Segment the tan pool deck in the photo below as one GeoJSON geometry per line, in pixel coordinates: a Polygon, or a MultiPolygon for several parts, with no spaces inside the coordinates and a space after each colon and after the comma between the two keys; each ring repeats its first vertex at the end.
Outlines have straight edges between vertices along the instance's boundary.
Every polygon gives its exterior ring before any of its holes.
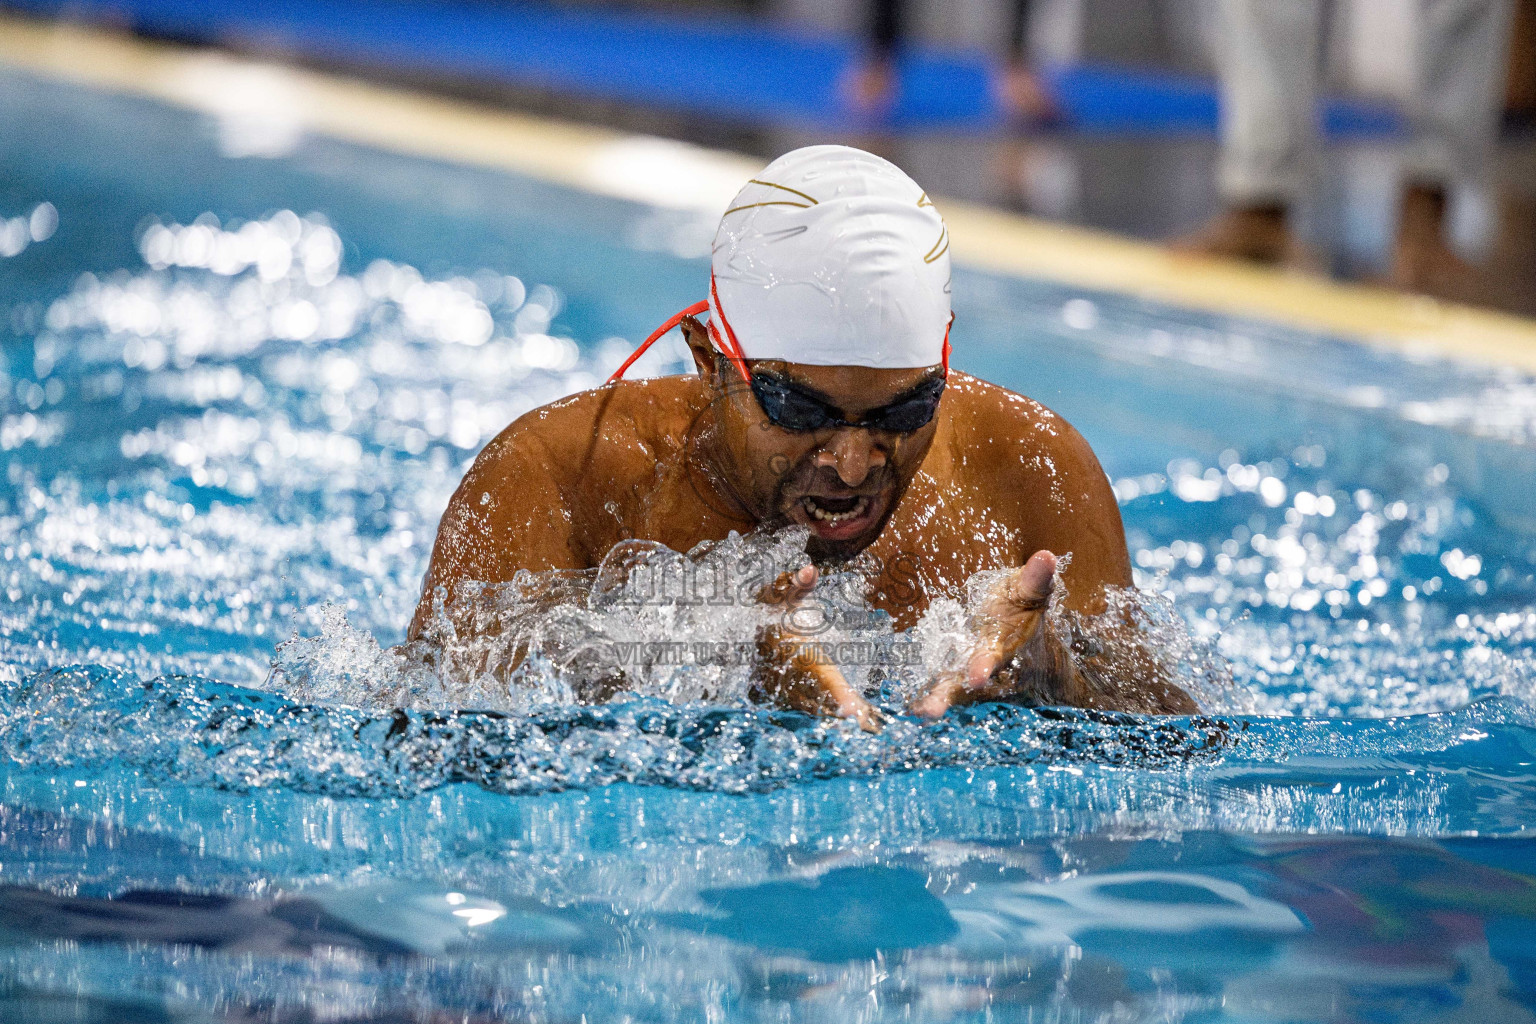
{"type": "MultiPolygon", "coordinates": [[[[76,26],[0,16],[0,61],[60,81],[148,97],[218,116],[240,115],[285,119],[299,130],[400,153],[514,172],[590,192],[715,214],[762,162],[742,155],[555,120],[226,54],[76,26]]],[[[1536,371],[1536,320],[1228,261],[1175,255],[1157,245],[938,197],[937,204],[948,222],[956,262],[984,270],[1137,296],[1184,308],[1251,318],[1417,353],[1536,371]]]]}

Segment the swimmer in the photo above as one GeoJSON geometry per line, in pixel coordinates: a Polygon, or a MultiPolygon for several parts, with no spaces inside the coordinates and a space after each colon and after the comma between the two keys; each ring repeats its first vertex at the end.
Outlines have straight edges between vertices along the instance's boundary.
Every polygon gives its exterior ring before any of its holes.
{"type": "MultiPolygon", "coordinates": [[[[680,323],[697,374],[642,380],[614,380],[522,415],[486,446],[462,481],[443,517],[409,639],[431,639],[439,600],[458,637],[476,629],[475,607],[459,585],[507,582],[518,572],[594,569],[620,541],[642,538],[681,552],[739,533],[797,525],[808,530],[807,565],[766,590],[760,599],[792,607],[813,592],[821,569],[843,565],[865,573],[869,606],[888,612],[898,630],[912,627],[936,597],[960,598],[974,573],[1010,569],[982,604],[978,644],[960,669],[934,680],[907,710],[931,718],[956,705],[997,700],[1159,713],[1192,713],[1195,703],[1168,680],[1130,626],[1108,611],[1110,591],[1133,585],[1124,532],[1113,492],[1088,442],[1062,418],[1033,400],[949,367],[950,271],[947,227],[924,191],[892,163],[854,148],[813,145],[781,156],[745,185],[722,217],[713,246],[708,298],[680,313],[647,341],[680,323]],[[1046,615],[1057,586],[1064,616],[1046,615]],[[1093,625],[1083,633],[1060,623],[1093,625]]],[[[759,691],[786,708],[855,718],[866,728],[878,728],[879,714],[836,668],[812,656],[790,630],[763,638],[759,691]]]]}

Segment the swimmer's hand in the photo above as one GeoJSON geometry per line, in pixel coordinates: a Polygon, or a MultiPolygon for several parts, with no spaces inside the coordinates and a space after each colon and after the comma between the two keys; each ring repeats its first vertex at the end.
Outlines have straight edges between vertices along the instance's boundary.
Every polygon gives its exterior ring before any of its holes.
{"type": "Polygon", "coordinates": [[[1039,551],[1000,584],[982,605],[978,638],[962,669],[942,675],[908,706],[911,714],[937,719],[951,707],[990,701],[1010,701],[1048,705],[1081,703],[1081,676],[1065,646],[1046,629],[1046,616],[1058,558],[1050,551],[1039,551]]]}
{"type": "Polygon", "coordinates": [[[806,636],[795,629],[793,612],[814,589],[819,574],[814,566],[806,566],[793,573],[786,573],[758,596],[764,603],[784,608],[781,624],[765,629],[759,637],[759,663],[756,682],[763,693],[782,707],[817,715],[831,715],[855,719],[865,732],[879,732],[884,721],[879,712],[847,682],[840,670],[824,658],[806,636]]]}

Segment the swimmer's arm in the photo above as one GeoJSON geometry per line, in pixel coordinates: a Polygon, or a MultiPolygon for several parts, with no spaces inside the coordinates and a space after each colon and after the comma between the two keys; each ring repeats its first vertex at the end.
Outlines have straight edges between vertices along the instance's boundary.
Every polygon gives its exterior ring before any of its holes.
{"type": "MultiPolygon", "coordinates": [[[[1019,482],[1033,484],[1014,495],[1021,513],[1034,509],[1037,529],[1024,531],[1030,543],[1018,554],[1025,561],[1041,550],[1072,556],[1059,576],[1063,589],[1060,622],[1042,624],[1051,650],[1048,660],[1057,667],[1059,703],[1103,709],[1158,713],[1193,713],[1198,707],[1174,684],[1148,638],[1124,613],[1123,603],[1112,607],[1111,593],[1133,591],[1134,583],[1122,519],[1110,482],[1087,440],[1067,422],[1048,413],[1052,446],[1049,453],[1056,474],[1021,474],[1019,482]]],[[[1052,580],[1047,579],[1040,596],[1048,597],[1052,580]]],[[[1019,575],[1028,576],[1028,560],[1019,575]]]]}
{"type": "Polygon", "coordinates": [[[884,723],[883,717],[844,677],[839,669],[797,630],[793,628],[793,609],[811,594],[818,579],[818,570],[813,566],[806,566],[792,573],[786,573],[759,595],[759,600],[792,612],[784,616],[783,625],[765,629],[759,633],[759,661],[755,674],[755,690],[780,706],[814,715],[830,715],[854,719],[864,731],[879,732],[884,723]]]}
{"type": "MultiPolygon", "coordinates": [[[[1073,706],[1152,713],[1188,714],[1199,708],[1174,682],[1151,644],[1155,642],[1130,620],[1125,602],[1110,602],[1113,592],[1134,596],[1134,582],[1121,514],[1110,481],[1085,438],[1059,417],[1055,422],[1060,443],[1054,453],[1059,473],[1048,495],[1032,494],[1032,507],[1050,513],[1039,518],[1041,533],[1021,556],[1033,556],[1036,549],[1072,555],[1059,577],[1066,592],[1062,597],[1060,622],[1047,631],[1050,643],[1059,648],[1050,659],[1060,666],[1060,701],[1073,706]]],[[[1028,562],[1019,574],[1027,575],[1028,562]]],[[[1050,580],[1041,596],[1048,595],[1050,580]]]]}
{"type": "Polygon", "coordinates": [[[536,440],[518,435],[515,424],[484,449],[459,485],[442,517],[418,606],[407,634],[410,641],[435,631],[438,601],[458,632],[471,627],[474,609],[454,599],[464,583],[509,583],[519,571],[577,570],[586,567],[575,547],[567,496],[547,451],[536,440]]]}
{"type": "Polygon", "coordinates": [[[1020,447],[1017,473],[998,473],[997,508],[1014,512],[1024,544],[1021,567],[998,588],[988,605],[977,646],[961,669],[941,678],[911,705],[914,712],[934,718],[950,706],[994,699],[1159,713],[1192,713],[1198,708],[1171,680],[1135,625],[1108,613],[1110,590],[1133,587],[1130,563],[1117,503],[1109,482],[1086,440],[1065,421],[1051,415],[1049,448],[1020,447]],[[1055,622],[1046,614],[1054,590],[1057,554],[1071,554],[1060,577],[1065,593],[1056,595],[1066,616],[1055,622]]]}
{"type": "Polygon", "coordinates": [[[940,676],[909,708],[922,717],[940,717],[949,707],[989,701],[1024,703],[1031,706],[1057,705],[1158,714],[1190,714],[1199,708],[1170,678],[1135,623],[1107,610],[1097,615],[1053,614],[1050,610],[1057,558],[1043,549],[997,585],[978,614],[978,637],[960,668],[940,676]]]}

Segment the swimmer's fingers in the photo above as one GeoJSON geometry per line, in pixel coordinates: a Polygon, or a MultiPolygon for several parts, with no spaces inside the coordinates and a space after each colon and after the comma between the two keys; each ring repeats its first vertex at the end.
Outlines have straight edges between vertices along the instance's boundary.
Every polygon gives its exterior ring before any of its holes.
{"type": "Polygon", "coordinates": [[[984,606],[984,612],[988,617],[1005,626],[1024,621],[1032,615],[1043,611],[1049,606],[1058,559],[1051,551],[1042,550],[1035,553],[1024,565],[1013,571],[993,593],[984,606]]]}
{"type": "Polygon", "coordinates": [[[817,646],[799,639],[794,616],[795,611],[813,591],[819,577],[817,568],[807,565],[793,572],[781,574],[775,582],[759,593],[759,600],[766,604],[786,608],[782,625],[764,629],[759,645],[762,664],[758,680],[780,706],[812,714],[854,718],[865,731],[878,732],[884,720],[877,710],[847,682],[840,670],[817,646]]]}
{"type": "Polygon", "coordinates": [[[780,706],[810,714],[852,718],[867,732],[879,732],[885,719],[845,678],[835,664],[816,646],[784,635],[780,629],[768,630],[760,641],[761,667],[759,673],[759,683],[780,706]]]}
{"type": "Polygon", "coordinates": [[[1011,651],[1000,643],[987,643],[972,652],[967,659],[964,669],[939,676],[927,690],[909,704],[909,712],[920,717],[934,719],[942,716],[949,708],[987,701],[1005,700],[1015,694],[1017,684],[1010,671],[1011,651]]]}
{"type": "Polygon", "coordinates": [[[819,577],[818,569],[808,564],[793,572],[782,573],[773,583],[765,587],[759,592],[758,599],[763,603],[772,605],[795,604],[807,597],[813,591],[819,577]]]}
{"type": "Polygon", "coordinates": [[[1042,660],[1043,651],[1031,650],[1040,645],[1054,581],[1057,559],[1050,551],[1039,551],[1007,578],[988,603],[986,624],[981,630],[977,645],[968,660],[963,675],[965,689],[976,700],[1000,699],[1011,695],[1021,673],[1042,660]]]}
{"type": "Polygon", "coordinates": [[[1053,656],[1045,644],[1038,641],[1044,632],[1036,628],[1024,644],[1010,651],[992,646],[972,652],[963,670],[944,674],[908,706],[909,713],[928,719],[940,718],[949,708],[987,702],[1021,701],[1030,705],[1065,703],[1060,679],[1061,659],[1053,656]]]}
{"type": "Polygon", "coordinates": [[[881,732],[885,720],[878,710],[849,684],[836,666],[813,654],[807,659],[810,663],[800,670],[802,659],[797,655],[793,664],[809,678],[818,697],[817,702],[822,714],[829,712],[838,717],[853,718],[864,732],[881,732]]]}
{"type": "Polygon", "coordinates": [[[987,601],[983,610],[986,622],[962,670],[944,674],[908,706],[911,713],[927,718],[939,718],[951,707],[983,702],[1013,699],[1027,692],[1033,697],[1042,684],[1050,683],[1057,666],[1043,642],[1044,619],[1053,587],[1057,558],[1049,551],[1039,551],[1004,581],[987,601]]]}
{"type": "Polygon", "coordinates": [[[849,684],[836,666],[822,659],[816,652],[795,650],[804,646],[794,641],[783,642],[779,653],[783,660],[765,669],[767,687],[780,706],[810,714],[852,718],[867,732],[878,732],[884,723],[883,716],[849,684]]]}
{"type": "Polygon", "coordinates": [[[964,676],[959,673],[949,673],[936,679],[930,687],[908,705],[908,713],[927,719],[936,719],[943,716],[949,708],[967,703],[967,693],[964,683],[964,676]]]}

